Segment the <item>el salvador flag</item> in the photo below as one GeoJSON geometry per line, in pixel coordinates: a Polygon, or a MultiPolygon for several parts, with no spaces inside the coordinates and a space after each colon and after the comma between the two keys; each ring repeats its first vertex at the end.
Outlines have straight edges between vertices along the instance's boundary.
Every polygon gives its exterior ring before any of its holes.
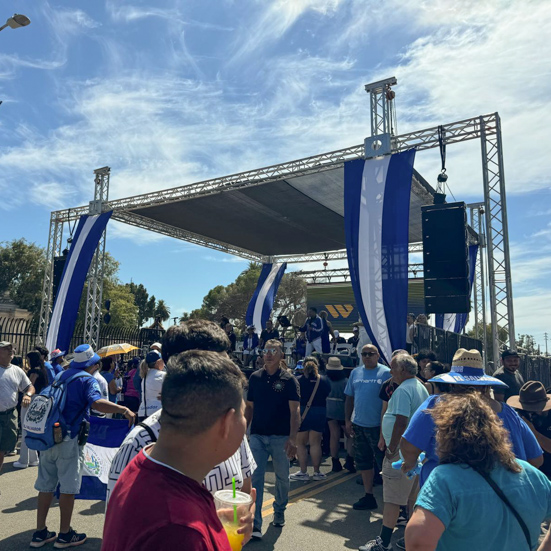
{"type": "Polygon", "coordinates": [[[129,425],[127,420],[116,420],[104,418],[90,417],[90,431],[88,441],[84,449],[83,474],[80,492],[75,498],[80,499],[101,500],[105,501],[106,497],[108,478],[112,461],[130,429],[129,425]]]}
{"type": "Polygon", "coordinates": [[[93,257],[102,234],[112,214],[112,210],[100,215],[89,215],[81,216],[65,265],[59,286],[47,334],[46,343],[48,350],[60,349],[69,350],[74,330],[84,283],[93,257]]]}
{"type": "Polygon", "coordinates": [[[373,344],[378,348],[382,358],[389,364],[393,349],[405,349],[408,290],[408,254],[410,197],[415,149],[404,152],[368,160],[359,159],[345,163],[345,184],[344,193],[345,227],[348,262],[355,299],[366,330],[373,344]]]}
{"type": "Polygon", "coordinates": [[[246,325],[254,325],[257,333],[261,332],[270,316],[279,285],[286,269],[288,263],[278,264],[265,263],[263,265],[256,289],[248,306],[246,317],[246,325]]]}
{"type": "MultiPolygon", "coordinates": [[[[435,317],[435,327],[460,334],[463,330],[467,322],[468,314],[466,313],[450,313],[446,314],[437,314],[435,317]]],[[[469,288],[472,293],[472,287],[473,287],[478,249],[479,245],[469,245],[469,249],[468,253],[469,257],[469,288]]]]}

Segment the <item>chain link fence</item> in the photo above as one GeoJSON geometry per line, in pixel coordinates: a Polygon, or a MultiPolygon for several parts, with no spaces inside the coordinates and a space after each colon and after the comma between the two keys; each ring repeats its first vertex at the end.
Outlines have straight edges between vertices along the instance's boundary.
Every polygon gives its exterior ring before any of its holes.
{"type": "MultiPolygon", "coordinates": [[[[139,350],[133,351],[130,355],[139,354],[142,348],[162,339],[165,330],[144,328],[138,329],[114,326],[103,324],[100,329],[100,334],[97,348],[119,343],[126,343],[136,346],[139,350]]],[[[16,354],[24,357],[38,342],[38,323],[23,319],[0,317],[0,340],[11,342],[14,346],[16,354]]],[[[84,324],[76,324],[69,349],[66,353],[71,353],[78,345],[83,344],[84,324]]]]}

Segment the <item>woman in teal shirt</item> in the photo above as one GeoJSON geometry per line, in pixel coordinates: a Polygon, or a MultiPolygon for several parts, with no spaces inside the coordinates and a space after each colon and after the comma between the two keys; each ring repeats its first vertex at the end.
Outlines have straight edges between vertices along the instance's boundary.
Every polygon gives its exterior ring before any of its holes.
{"type": "Polygon", "coordinates": [[[414,512],[406,528],[405,540],[407,551],[462,551],[466,550],[503,551],[532,551],[537,549],[541,522],[551,517],[551,483],[544,474],[524,461],[515,459],[507,432],[489,405],[476,392],[463,395],[445,395],[431,411],[437,428],[436,441],[440,465],[434,469],[420,491],[414,512]],[[528,539],[520,523],[484,477],[490,477],[501,490],[523,520],[528,532],[528,539]]]}

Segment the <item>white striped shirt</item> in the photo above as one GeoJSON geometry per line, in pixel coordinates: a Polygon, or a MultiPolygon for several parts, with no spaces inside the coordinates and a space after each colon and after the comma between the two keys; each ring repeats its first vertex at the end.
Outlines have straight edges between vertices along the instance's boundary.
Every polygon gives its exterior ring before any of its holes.
{"type": "MultiPolygon", "coordinates": [[[[250,478],[257,466],[245,435],[239,449],[230,458],[213,468],[204,479],[203,483],[212,494],[219,490],[232,489],[232,478],[235,477],[237,489],[242,489],[244,479],[250,478]]],[[[141,450],[156,440],[159,434],[161,409],[147,418],[144,422],[150,429],[155,436],[155,440],[151,436],[146,429],[141,426],[136,426],[129,432],[112,461],[109,476],[106,499],[106,509],[111,494],[119,477],[124,469],[141,450]]]]}

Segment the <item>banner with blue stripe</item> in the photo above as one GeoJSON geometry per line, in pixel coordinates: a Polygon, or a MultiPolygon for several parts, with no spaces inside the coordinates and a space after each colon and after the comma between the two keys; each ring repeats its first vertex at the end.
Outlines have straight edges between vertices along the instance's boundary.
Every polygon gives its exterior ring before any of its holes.
{"type": "Polygon", "coordinates": [[[344,194],[345,228],[349,269],[356,302],[364,325],[371,340],[378,348],[383,359],[388,363],[394,349],[405,348],[408,287],[408,255],[410,198],[415,150],[366,161],[360,159],[345,163],[345,183],[344,194]]]}
{"type": "Polygon", "coordinates": [[[78,313],[82,293],[89,267],[103,232],[112,214],[112,210],[100,215],[86,215],[81,217],[74,236],[59,285],[49,326],[46,342],[46,347],[50,350],[58,349],[65,350],[69,349],[78,313]]]}
{"type": "Polygon", "coordinates": [[[254,325],[257,333],[261,332],[270,316],[274,303],[278,288],[287,266],[287,263],[279,264],[264,263],[262,268],[256,289],[248,306],[246,317],[246,325],[254,325]]]}
{"type": "MultiPolygon", "coordinates": [[[[447,314],[437,314],[435,317],[435,327],[460,334],[462,333],[466,325],[468,317],[468,313],[449,313],[447,314]]],[[[469,288],[471,294],[473,287],[477,257],[479,245],[469,245],[468,257],[469,267],[469,288]]]]}

